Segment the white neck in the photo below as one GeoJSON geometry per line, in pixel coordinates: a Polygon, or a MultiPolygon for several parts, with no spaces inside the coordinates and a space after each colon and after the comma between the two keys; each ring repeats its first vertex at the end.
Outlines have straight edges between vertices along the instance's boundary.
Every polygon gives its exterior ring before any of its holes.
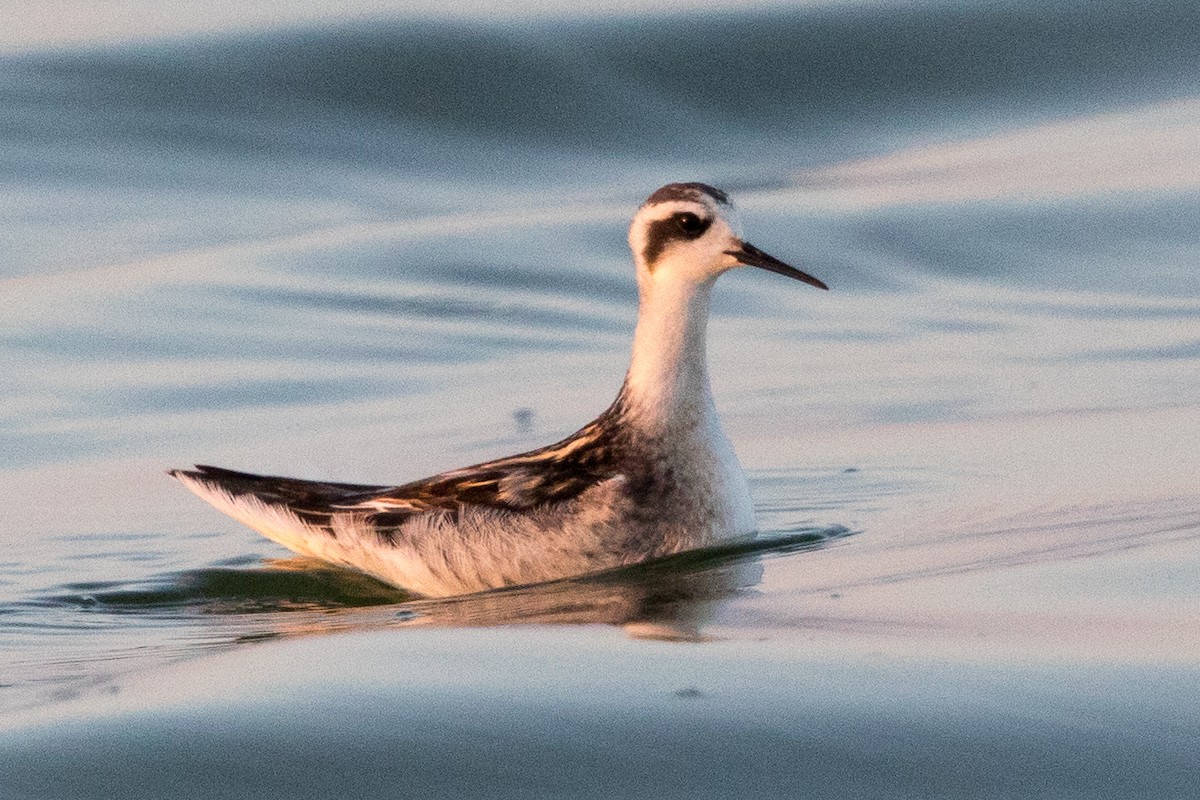
{"type": "Polygon", "coordinates": [[[664,279],[660,282],[646,281],[642,284],[638,320],[634,336],[631,363],[626,379],[625,398],[631,422],[657,433],[673,430],[694,428],[715,418],[715,410],[708,378],[706,351],[706,330],[713,279],[699,284],[692,281],[664,279]]]}

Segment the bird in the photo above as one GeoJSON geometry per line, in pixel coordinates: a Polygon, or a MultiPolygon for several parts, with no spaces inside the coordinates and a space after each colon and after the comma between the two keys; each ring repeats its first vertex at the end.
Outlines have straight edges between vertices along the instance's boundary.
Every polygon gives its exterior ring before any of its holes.
{"type": "Polygon", "coordinates": [[[614,401],[597,417],[561,442],[397,485],[363,485],[258,475],[205,465],[167,472],[213,506],[298,554],[363,572],[410,593],[431,598],[457,596],[598,573],[682,552],[756,536],[756,522],[747,480],[719,420],[710,384],[706,352],[706,329],[713,286],[719,275],[738,267],[760,268],[827,290],[826,283],[760,250],[743,238],[739,213],[726,192],[701,182],[670,183],[654,191],[635,213],[627,236],[636,269],[639,303],[629,368],[614,401]]]}

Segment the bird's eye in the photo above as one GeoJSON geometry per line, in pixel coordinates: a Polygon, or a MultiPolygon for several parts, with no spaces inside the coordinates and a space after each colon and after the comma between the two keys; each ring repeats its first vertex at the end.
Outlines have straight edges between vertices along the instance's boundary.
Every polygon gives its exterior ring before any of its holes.
{"type": "Polygon", "coordinates": [[[675,223],[680,231],[691,239],[697,237],[707,229],[709,222],[702,219],[697,215],[689,212],[680,212],[673,216],[675,223]]]}

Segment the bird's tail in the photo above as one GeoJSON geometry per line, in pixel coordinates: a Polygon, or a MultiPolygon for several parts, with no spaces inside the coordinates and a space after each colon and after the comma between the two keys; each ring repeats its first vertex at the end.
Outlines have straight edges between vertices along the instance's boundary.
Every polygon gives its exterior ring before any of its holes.
{"type": "Polygon", "coordinates": [[[303,555],[325,558],[330,534],[329,522],[339,506],[351,502],[357,496],[380,491],[387,487],[310,481],[283,477],[258,475],[204,465],[198,465],[192,470],[169,470],[167,474],[177,479],[198,496],[218,509],[269,538],[303,555]]]}

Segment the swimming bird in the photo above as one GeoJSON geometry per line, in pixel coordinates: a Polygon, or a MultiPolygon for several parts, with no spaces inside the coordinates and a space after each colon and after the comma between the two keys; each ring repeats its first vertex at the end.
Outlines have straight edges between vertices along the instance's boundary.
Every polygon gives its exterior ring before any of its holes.
{"type": "Polygon", "coordinates": [[[639,291],[639,308],[629,368],[616,399],[600,416],[563,440],[541,448],[394,486],[335,483],[256,475],[208,466],[167,473],[222,511],[297,553],[359,570],[404,589],[426,596],[449,596],[588,574],[755,534],[756,527],[748,485],[732,447],[721,429],[709,382],[705,339],[712,287],[720,274],[743,265],[760,268],[827,289],[819,280],[763,252],[742,238],[738,213],[726,193],[703,183],[672,183],[653,192],[635,214],[629,232],[639,291]]]}

